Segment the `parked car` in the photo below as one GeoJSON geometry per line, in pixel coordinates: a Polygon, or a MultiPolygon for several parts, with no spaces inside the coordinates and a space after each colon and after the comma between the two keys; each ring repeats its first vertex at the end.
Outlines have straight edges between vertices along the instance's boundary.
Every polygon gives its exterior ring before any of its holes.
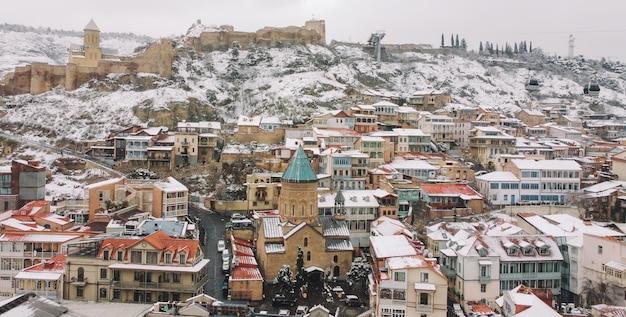
{"type": "Polygon", "coordinates": [[[484,175],[488,173],[486,170],[481,170],[474,173],[475,176],[479,176],[484,175]]]}
{"type": "Polygon", "coordinates": [[[309,310],[309,307],[307,306],[301,305],[297,307],[295,314],[296,317],[301,317],[307,314],[309,310]]]}
{"type": "Polygon", "coordinates": [[[230,271],[230,261],[228,259],[224,259],[223,261],[222,268],[223,273],[229,273],[230,271]]]}
{"type": "Polygon", "coordinates": [[[363,304],[363,303],[359,298],[358,296],[354,295],[346,295],[345,301],[347,306],[358,307],[362,306],[363,304]]]}
{"type": "Polygon", "coordinates": [[[288,297],[284,295],[278,294],[276,294],[273,298],[271,303],[275,306],[294,306],[296,302],[296,298],[294,297],[288,297]]]}
{"type": "Polygon", "coordinates": [[[225,245],[225,241],[223,240],[219,240],[217,243],[217,251],[219,252],[223,252],[226,246],[225,245]]]}
{"type": "Polygon", "coordinates": [[[247,217],[240,213],[235,213],[231,215],[231,220],[240,220],[247,219],[247,217]]]}
{"type": "Polygon", "coordinates": [[[287,309],[283,309],[279,310],[278,316],[288,316],[286,317],[290,316],[290,311],[287,309]]]}
{"type": "Polygon", "coordinates": [[[225,248],[222,252],[222,260],[229,260],[230,258],[229,250],[225,248]]]}

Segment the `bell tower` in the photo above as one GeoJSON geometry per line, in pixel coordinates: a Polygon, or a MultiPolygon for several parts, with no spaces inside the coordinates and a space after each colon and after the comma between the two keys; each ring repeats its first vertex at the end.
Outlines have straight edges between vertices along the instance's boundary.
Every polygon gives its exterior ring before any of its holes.
{"type": "Polygon", "coordinates": [[[307,156],[302,147],[299,147],[291,159],[287,168],[281,178],[281,190],[279,200],[279,210],[281,222],[290,222],[296,224],[303,222],[311,223],[318,220],[318,205],[317,176],[312,167],[307,156]]]}
{"type": "Polygon", "coordinates": [[[95,67],[97,66],[98,62],[102,58],[100,46],[100,30],[96,24],[92,18],[84,30],[84,42],[83,46],[85,57],[85,62],[86,62],[84,66],[95,67]]]}

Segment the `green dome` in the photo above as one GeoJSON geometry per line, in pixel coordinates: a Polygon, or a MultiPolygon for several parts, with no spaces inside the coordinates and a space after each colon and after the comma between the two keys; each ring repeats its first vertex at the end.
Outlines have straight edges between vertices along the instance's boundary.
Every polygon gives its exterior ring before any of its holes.
{"type": "Polygon", "coordinates": [[[282,176],[282,182],[291,182],[298,183],[313,182],[317,182],[317,177],[302,147],[299,147],[294,155],[291,159],[287,168],[282,176]]]}

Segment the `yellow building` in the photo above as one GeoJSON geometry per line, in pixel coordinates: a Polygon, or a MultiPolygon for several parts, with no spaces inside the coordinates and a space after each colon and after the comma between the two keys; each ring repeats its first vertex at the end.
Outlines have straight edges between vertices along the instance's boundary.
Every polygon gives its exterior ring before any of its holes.
{"type": "Polygon", "coordinates": [[[130,208],[134,208],[146,212],[150,212],[152,216],[158,218],[186,216],[188,211],[188,189],[182,184],[172,177],[168,177],[160,180],[142,180],[128,179],[123,177],[108,180],[88,185],[84,189],[84,199],[89,211],[89,221],[108,221],[108,210],[112,202],[118,203],[123,202],[130,208]]]}
{"type": "Polygon", "coordinates": [[[100,47],[100,30],[92,18],[84,29],[84,40],[83,45],[71,44],[69,51],[69,62],[79,66],[92,67],[97,67],[100,60],[106,59],[107,60],[112,60],[119,61],[116,50],[104,48],[100,47]]]}
{"type": "Polygon", "coordinates": [[[317,177],[303,149],[299,147],[281,179],[281,191],[278,204],[279,216],[269,216],[261,218],[257,242],[257,256],[260,267],[266,280],[273,280],[284,263],[294,270],[296,266],[298,247],[302,248],[304,256],[304,266],[320,278],[331,275],[335,277],[345,277],[351,265],[354,248],[350,240],[350,233],[344,219],[343,206],[337,206],[331,215],[319,216],[318,205],[317,177]]]}
{"type": "Polygon", "coordinates": [[[391,315],[404,316],[432,316],[445,317],[447,313],[447,277],[440,271],[435,258],[426,258],[419,254],[415,248],[404,235],[392,235],[390,236],[370,236],[370,247],[374,268],[374,284],[370,286],[370,305],[376,316],[387,316],[391,315]]]}
{"type": "Polygon", "coordinates": [[[470,131],[469,140],[470,151],[472,159],[481,164],[486,168],[493,170],[497,162],[497,156],[503,154],[509,154],[515,151],[516,140],[514,136],[509,135],[494,127],[476,127],[470,131]]]}
{"type": "Polygon", "coordinates": [[[198,240],[171,238],[161,231],[157,231],[145,237],[129,237],[99,238],[68,246],[68,254],[66,260],[66,299],[85,301],[142,302],[167,301],[183,301],[203,292],[203,288],[208,280],[209,259],[204,259],[204,254],[198,240]]]}

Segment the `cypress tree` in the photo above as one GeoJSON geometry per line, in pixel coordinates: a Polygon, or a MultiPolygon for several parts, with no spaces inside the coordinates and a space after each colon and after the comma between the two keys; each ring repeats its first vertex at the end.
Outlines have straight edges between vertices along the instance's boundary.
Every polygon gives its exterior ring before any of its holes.
{"type": "Polygon", "coordinates": [[[444,35],[442,32],[441,39],[441,45],[442,47],[445,46],[444,39],[444,35]]]}
{"type": "Polygon", "coordinates": [[[454,45],[454,36],[455,35],[451,34],[451,39],[450,46],[453,47],[454,45]]]}
{"type": "Polygon", "coordinates": [[[479,53],[482,53],[483,51],[483,45],[482,41],[480,41],[479,46],[479,53]]]}
{"type": "Polygon", "coordinates": [[[456,34],[455,43],[455,47],[458,47],[456,48],[460,47],[458,34],[456,34]]]}

